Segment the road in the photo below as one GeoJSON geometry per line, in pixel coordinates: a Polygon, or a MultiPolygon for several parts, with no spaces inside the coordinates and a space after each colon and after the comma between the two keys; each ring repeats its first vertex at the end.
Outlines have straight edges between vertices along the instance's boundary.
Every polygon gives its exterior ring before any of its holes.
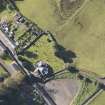
{"type": "MultiPolygon", "coordinates": [[[[33,86],[33,83],[31,81],[31,76],[29,71],[23,67],[22,63],[18,60],[17,54],[15,53],[15,49],[13,45],[7,37],[1,32],[0,33],[0,41],[7,50],[13,59],[21,69],[22,72],[26,74],[29,78],[30,80],[30,84],[31,82],[33,86]]],[[[56,105],[52,99],[48,94],[43,88],[44,87],[41,87],[38,83],[34,83],[35,88],[39,91],[40,94],[43,98],[47,104],[48,105],[56,105]]],[[[0,65],[1,63],[4,68],[5,66],[6,71],[8,68],[8,72],[11,73],[12,72],[8,66],[3,64],[3,62],[1,59],[0,65]]]]}
{"type": "Polygon", "coordinates": [[[29,70],[26,70],[22,64],[18,59],[18,57],[14,49],[8,49],[12,47],[9,47],[9,45],[4,43],[4,42],[0,40],[1,43],[10,55],[11,57],[16,63],[19,67],[21,69],[22,73],[26,73],[24,74],[29,75],[31,74],[27,71],[29,70]],[[7,46],[6,47],[6,45],[7,45],[7,46]]]}
{"type": "MultiPolygon", "coordinates": [[[[43,88],[44,87],[41,87],[38,83],[34,83],[35,88],[39,91],[40,94],[48,105],[56,105],[52,99],[48,94],[43,88]]],[[[29,77],[31,83],[31,76],[27,69],[24,68],[21,63],[18,59],[16,55],[13,55],[11,51],[10,51],[8,47],[5,46],[7,50],[8,50],[10,54],[13,58],[15,61],[16,63],[17,61],[17,65],[18,64],[22,71],[23,72],[29,77]]],[[[33,86],[33,83],[32,84],[33,86]]]]}
{"type": "Polygon", "coordinates": [[[0,40],[3,42],[5,46],[9,46],[8,47],[12,52],[13,54],[15,51],[15,45],[13,45],[13,43],[7,38],[9,37],[5,37],[7,36],[0,30],[0,40]]]}

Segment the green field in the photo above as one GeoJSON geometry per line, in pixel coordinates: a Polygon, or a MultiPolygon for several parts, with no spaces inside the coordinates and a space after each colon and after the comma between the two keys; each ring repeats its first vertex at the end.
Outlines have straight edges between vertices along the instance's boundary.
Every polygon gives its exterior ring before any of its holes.
{"type": "MultiPolygon", "coordinates": [[[[105,76],[105,28],[104,30],[105,24],[105,0],[86,0],[88,1],[84,7],[81,3],[80,9],[77,9],[77,4],[75,9],[74,7],[71,13],[76,15],[71,15],[72,16],[65,19],[61,16],[65,14],[60,10],[59,12],[60,7],[59,2],[60,0],[49,0],[24,0],[22,1],[17,1],[17,5],[22,13],[22,14],[33,21],[38,24],[41,28],[50,30],[51,32],[57,34],[55,35],[57,40],[57,41],[67,49],[67,51],[70,50],[74,52],[76,56],[75,62],[74,62],[76,67],[82,70],[90,71],[102,76],[105,76]]],[[[54,70],[54,72],[56,72],[62,69],[65,66],[64,61],[55,56],[55,51],[54,47],[55,45],[53,41],[52,42],[48,42],[48,36],[44,36],[39,39],[37,43],[36,43],[27,50],[24,54],[19,57],[22,57],[26,59],[26,60],[30,62],[30,65],[35,63],[41,60],[46,62],[51,65],[51,66],[54,70]]],[[[76,105],[80,104],[86,97],[91,95],[96,91],[97,87],[94,83],[88,83],[84,81],[83,81],[81,89],[75,102],[73,103],[76,105]]],[[[90,105],[105,105],[104,100],[105,92],[104,92],[98,96],[90,105]]],[[[11,21],[11,17],[13,17],[14,13],[9,13],[8,11],[4,11],[0,14],[0,18],[5,17],[11,21]]],[[[77,74],[68,74],[68,73],[57,78],[66,78],[64,77],[76,78],[77,74]]],[[[22,34],[21,33],[25,30],[23,25],[16,32],[17,37],[18,36],[22,34]]],[[[6,58],[5,60],[7,64],[9,64],[13,61],[9,58],[6,58]]],[[[0,75],[3,75],[4,71],[0,67],[0,75]]],[[[71,10],[66,10],[66,12],[70,12],[70,11],[71,10]]]]}
{"type": "Polygon", "coordinates": [[[62,20],[58,11],[56,14],[55,10],[58,9],[56,3],[54,2],[50,2],[53,0],[44,0],[44,2],[41,0],[23,0],[25,1],[17,2],[18,6],[24,15],[28,17],[32,20],[39,24],[39,26],[43,27],[45,29],[49,29],[55,33],[58,40],[64,47],[73,51],[74,51],[77,56],[76,62],[76,66],[81,69],[88,70],[96,73],[100,75],[105,76],[105,45],[105,28],[104,30],[105,24],[105,4],[104,0],[86,0],[88,1],[86,5],[75,15],[71,18],[67,20],[66,21],[63,25],[61,25],[62,21],[62,20]]]}
{"type": "Polygon", "coordinates": [[[94,98],[94,102],[93,100],[91,104],[88,105],[105,105],[105,91],[103,92],[98,96],[97,96],[95,100],[94,98]]]}
{"type": "Polygon", "coordinates": [[[57,37],[60,42],[67,48],[70,49],[75,52],[77,56],[77,60],[76,64],[78,68],[89,70],[98,74],[105,76],[105,28],[104,30],[105,24],[105,9],[104,0],[90,0],[85,6],[74,18],[68,20],[66,24],[61,27],[60,30],[57,30],[57,37]]]}
{"type": "Polygon", "coordinates": [[[39,0],[26,0],[22,1],[17,1],[17,5],[22,13],[27,17],[33,21],[37,23],[37,24],[45,29],[53,29],[58,26],[61,21],[60,20],[61,18],[59,12],[57,12],[57,5],[55,1],[53,0],[43,0],[45,1],[39,0]]]}
{"type": "MultiPolygon", "coordinates": [[[[61,16],[61,15],[57,9],[58,9],[58,1],[56,5],[56,3],[55,0],[45,0],[44,2],[41,0],[26,0],[19,2],[18,0],[17,4],[22,13],[30,19],[35,22],[40,26],[45,29],[48,29],[55,33],[58,40],[64,47],[73,51],[74,51],[77,56],[76,62],[76,66],[81,69],[88,70],[94,72],[103,76],[105,75],[105,69],[104,71],[105,65],[105,45],[104,47],[105,41],[105,32],[104,28],[105,24],[105,16],[104,12],[105,12],[104,0],[86,0],[88,1],[86,5],[71,19],[71,17],[67,19],[64,23],[64,21],[61,16]]],[[[0,18],[5,18],[11,20],[11,18],[14,14],[14,12],[10,13],[8,11],[4,11],[0,13],[0,18]]]]}

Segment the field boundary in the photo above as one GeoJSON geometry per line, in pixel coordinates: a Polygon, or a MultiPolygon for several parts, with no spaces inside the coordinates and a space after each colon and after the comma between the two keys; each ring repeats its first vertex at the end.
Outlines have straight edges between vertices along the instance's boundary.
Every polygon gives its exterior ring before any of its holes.
{"type": "Polygon", "coordinates": [[[99,95],[103,92],[103,89],[100,89],[95,92],[84,101],[81,105],[88,105],[99,95]]]}

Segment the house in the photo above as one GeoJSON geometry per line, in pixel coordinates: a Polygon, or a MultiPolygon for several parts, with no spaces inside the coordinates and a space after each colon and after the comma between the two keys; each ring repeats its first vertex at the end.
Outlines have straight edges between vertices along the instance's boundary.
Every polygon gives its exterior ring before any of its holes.
{"type": "Polygon", "coordinates": [[[35,67],[37,68],[34,70],[39,72],[41,76],[47,76],[49,72],[48,66],[49,65],[42,61],[39,61],[36,65],[35,67]]]}
{"type": "Polygon", "coordinates": [[[43,78],[44,77],[49,77],[49,75],[51,72],[50,73],[51,69],[50,66],[46,63],[42,61],[37,62],[34,66],[35,68],[34,72],[31,73],[34,75],[34,76],[43,78]]]}
{"type": "Polygon", "coordinates": [[[6,33],[9,33],[9,29],[8,22],[6,20],[2,20],[0,24],[1,29],[6,33]]]}
{"type": "Polygon", "coordinates": [[[46,67],[38,67],[34,70],[37,71],[42,75],[40,76],[46,76],[48,73],[48,68],[46,67]]]}

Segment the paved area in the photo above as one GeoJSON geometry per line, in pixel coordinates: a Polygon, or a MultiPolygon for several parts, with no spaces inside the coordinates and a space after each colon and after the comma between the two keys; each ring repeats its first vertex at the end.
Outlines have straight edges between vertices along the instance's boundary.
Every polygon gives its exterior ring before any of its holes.
{"type": "Polygon", "coordinates": [[[53,80],[47,83],[46,82],[45,89],[49,94],[55,102],[57,105],[70,105],[70,104],[72,101],[74,97],[78,91],[78,90],[80,86],[79,82],[77,80],[67,79],[63,79],[59,80],[53,80]]]}

